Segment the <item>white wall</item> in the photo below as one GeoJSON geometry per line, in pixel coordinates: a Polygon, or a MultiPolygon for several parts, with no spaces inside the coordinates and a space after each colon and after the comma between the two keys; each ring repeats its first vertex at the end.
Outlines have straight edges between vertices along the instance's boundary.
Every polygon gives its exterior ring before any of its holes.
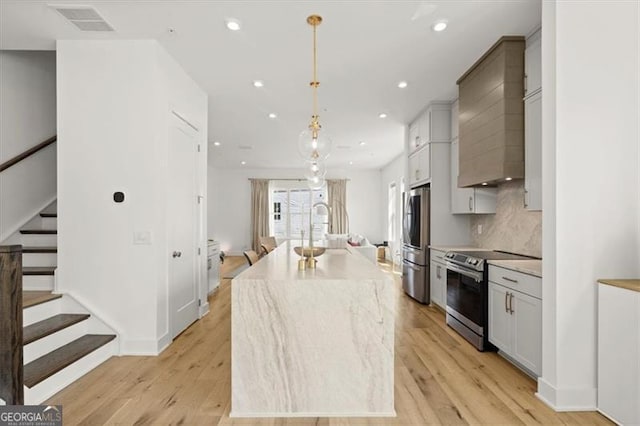
{"type": "MultiPolygon", "coordinates": [[[[278,179],[303,178],[304,169],[261,169],[239,168],[208,168],[208,230],[209,238],[220,241],[222,250],[227,253],[238,254],[250,247],[250,198],[251,190],[249,178],[278,179]]],[[[384,233],[381,227],[381,215],[386,215],[386,209],[381,212],[380,170],[329,170],[326,178],[348,178],[347,187],[347,206],[351,232],[364,235],[373,243],[382,242],[384,233]]],[[[383,196],[386,200],[386,191],[383,196]]]]}
{"type": "Polygon", "coordinates": [[[402,231],[403,196],[402,191],[402,181],[407,182],[407,160],[406,153],[403,152],[381,169],[381,184],[380,188],[381,200],[380,208],[381,214],[381,227],[384,237],[383,239],[389,241],[389,248],[386,252],[386,258],[391,261],[395,258],[396,263],[401,263],[402,231]],[[388,230],[388,191],[391,183],[396,183],[396,204],[395,208],[396,219],[395,229],[396,241],[391,241],[388,230]]]}
{"type": "Polygon", "coordinates": [[[639,233],[640,201],[638,195],[639,169],[639,119],[640,113],[639,80],[640,30],[638,2],[543,2],[543,195],[544,221],[543,230],[543,376],[539,380],[538,394],[558,410],[592,409],[596,408],[597,278],[637,278],[640,274],[640,250],[639,233]],[[602,27],[603,21],[616,24],[602,27]]]}
{"type": "MultiPolygon", "coordinates": [[[[206,129],[206,96],[181,70],[155,41],[122,41],[59,41],[57,46],[58,70],[58,178],[59,244],[57,279],[58,289],[70,293],[97,313],[120,332],[122,353],[155,354],[170,341],[168,323],[168,286],[167,215],[168,149],[168,126],[171,108],[179,110],[201,129],[206,129]],[[150,244],[133,244],[134,233],[147,231],[151,234],[150,244]],[[112,200],[114,191],[125,192],[125,202],[118,204],[112,200]]],[[[201,155],[206,159],[206,149],[201,155]]],[[[202,137],[206,141],[206,130],[202,137]]]]}
{"type": "MultiPolygon", "coordinates": [[[[56,64],[54,52],[26,51],[0,51],[0,164],[6,161],[56,134],[56,64]]],[[[0,242],[3,241],[43,208],[56,198],[56,145],[54,144],[0,173],[0,242]]]]}

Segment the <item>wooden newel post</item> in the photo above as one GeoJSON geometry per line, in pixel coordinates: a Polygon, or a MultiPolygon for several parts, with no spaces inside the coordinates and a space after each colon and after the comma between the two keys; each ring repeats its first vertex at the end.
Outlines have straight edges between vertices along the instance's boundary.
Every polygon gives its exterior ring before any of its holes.
{"type": "Polygon", "coordinates": [[[0,246],[0,397],[9,405],[24,405],[23,378],[23,328],[22,305],[22,246],[18,245],[11,246],[0,246]]]}

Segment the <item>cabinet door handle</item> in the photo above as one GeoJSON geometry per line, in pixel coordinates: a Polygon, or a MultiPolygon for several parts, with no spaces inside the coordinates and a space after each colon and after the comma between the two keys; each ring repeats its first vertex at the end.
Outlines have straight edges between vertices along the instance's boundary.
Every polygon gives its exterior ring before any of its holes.
{"type": "Polygon", "coordinates": [[[416,180],[419,180],[420,176],[420,170],[418,169],[417,168],[415,173],[416,177],[416,180]]]}
{"type": "Polygon", "coordinates": [[[469,197],[469,201],[468,203],[469,207],[469,211],[473,211],[473,197],[469,197]]]}
{"type": "Polygon", "coordinates": [[[525,73],[523,81],[524,83],[524,94],[526,95],[528,91],[527,87],[528,83],[528,77],[525,73]]]}
{"type": "Polygon", "coordinates": [[[508,300],[509,296],[509,292],[505,292],[505,312],[509,313],[508,300]]]}
{"type": "Polygon", "coordinates": [[[504,276],[502,276],[502,280],[503,279],[510,282],[514,283],[518,283],[518,281],[514,279],[504,276]]]}
{"type": "Polygon", "coordinates": [[[442,278],[441,275],[441,266],[438,265],[436,269],[436,274],[438,279],[442,278]]]}
{"type": "Polygon", "coordinates": [[[416,136],[415,139],[415,146],[418,147],[419,147],[421,143],[420,140],[420,136],[416,136]]]}
{"type": "Polygon", "coordinates": [[[527,189],[525,187],[524,192],[524,207],[527,208],[528,206],[528,201],[529,193],[527,189]]]}
{"type": "Polygon", "coordinates": [[[514,297],[513,293],[511,293],[509,299],[509,312],[511,315],[515,312],[513,308],[513,297],[514,297]]]}

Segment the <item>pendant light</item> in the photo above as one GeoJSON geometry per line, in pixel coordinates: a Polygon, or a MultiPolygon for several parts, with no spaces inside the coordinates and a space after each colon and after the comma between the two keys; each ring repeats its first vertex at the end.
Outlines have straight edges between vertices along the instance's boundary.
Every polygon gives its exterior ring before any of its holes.
{"type": "MultiPolygon", "coordinates": [[[[323,161],[327,158],[330,153],[332,144],[331,140],[325,133],[320,125],[317,104],[317,90],[320,83],[317,78],[317,47],[316,43],[317,33],[317,27],[322,21],[322,17],[317,15],[312,15],[307,18],[307,23],[313,27],[313,79],[310,83],[313,93],[313,113],[310,123],[306,129],[300,133],[298,143],[298,150],[304,161],[311,164],[310,168],[321,167],[323,161]]],[[[320,176],[316,172],[308,182],[317,184],[321,180],[324,184],[324,175],[320,176]]]]}

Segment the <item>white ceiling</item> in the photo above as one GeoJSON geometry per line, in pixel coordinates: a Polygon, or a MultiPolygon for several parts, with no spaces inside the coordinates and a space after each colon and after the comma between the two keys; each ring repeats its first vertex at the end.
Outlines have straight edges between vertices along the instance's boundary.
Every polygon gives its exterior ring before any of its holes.
{"type": "Polygon", "coordinates": [[[311,115],[312,31],[305,18],[311,14],[320,14],[324,20],[318,29],[318,62],[320,123],[333,140],[333,150],[328,162],[329,168],[380,168],[403,151],[404,124],[412,120],[429,101],[454,99],[456,92],[455,80],[502,35],[527,35],[540,25],[541,0],[451,1],[86,1],[68,0],[54,1],[0,0],[0,49],[55,50],[55,39],[156,38],[209,95],[209,163],[218,167],[240,167],[240,161],[246,161],[246,167],[296,167],[302,164],[297,154],[297,136],[308,124],[311,115]],[[81,32],[51,8],[51,4],[92,5],[116,29],[114,33],[81,32]],[[225,28],[225,17],[241,20],[242,30],[233,33],[225,28]],[[438,19],[446,19],[450,25],[442,34],[431,31],[431,25],[438,19]],[[255,79],[264,80],[265,86],[257,90],[251,83],[255,79]],[[401,91],[396,85],[402,79],[410,85],[401,91]],[[277,120],[267,118],[270,111],[278,114],[277,120]],[[389,115],[385,120],[377,117],[382,111],[389,115]],[[213,147],[214,140],[222,143],[220,147],[213,147]],[[239,146],[252,146],[249,151],[239,146]]]}

